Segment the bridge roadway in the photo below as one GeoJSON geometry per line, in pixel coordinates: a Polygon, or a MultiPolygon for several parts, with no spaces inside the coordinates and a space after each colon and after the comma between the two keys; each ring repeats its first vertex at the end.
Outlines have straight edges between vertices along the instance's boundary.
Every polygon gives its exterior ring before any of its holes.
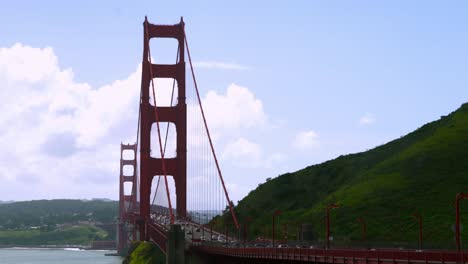
{"type": "MultiPolygon", "coordinates": [[[[213,230],[213,235],[214,241],[210,241],[210,229],[189,221],[182,221],[178,220],[175,224],[179,224],[184,232],[186,247],[190,251],[204,255],[209,255],[227,262],[228,263],[227,259],[250,262],[282,262],[348,264],[461,264],[468,263],[468,252],[422,250],[371,249],[330,249],[308,248],[274,248],[266,246],[262,247],[255,247],[251,245],[244,245],[231,236],[227,240],[225,235],[213,230]]],[[[149,225],[148,229],[151,239],[165,252],[165,245],[170,225],[167,217],[153,217],[153,222],[149,225]]]]}
{"type": "MultiPolygon", "coordinates": [[[[197,245],[201,244],[204,242],[208,242],[211,244],[222,246],[228,244],[238,243],[237,239],[231,236],[226,237],[226,235],[211,229],[204,225],[199,224],[194,222],[181,220],[176,220],[175,223],[181,226],[181,228],[184,232],[185,241],[190,244],[197,245]]],[[[168,232],[170,227],[170,220],[168,216],[164,215],[158,215],[160,216],[153,215],[152,217],[153,223],[166,232],[168,232]]]]}

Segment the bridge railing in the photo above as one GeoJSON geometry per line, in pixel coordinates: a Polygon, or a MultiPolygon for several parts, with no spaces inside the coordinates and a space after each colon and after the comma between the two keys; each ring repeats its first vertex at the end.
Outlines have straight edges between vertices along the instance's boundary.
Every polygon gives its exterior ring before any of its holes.
{"type": "Polygon", "coordinates": [[[225,247],[218,247],[196,246],[191,249],[210,254],[214,254],[234,257],[264,259],[291,260],[310,262],[332,263],[361,264],[365,263],[370,264],[393,264],[404,263],[406,264],[415,262],[428,264],[439,263],[468,263],[468,252],[442,251],[399,251],[383,249],[376,250],[342,249],[324,249],[290,248],[259,248],[239,247],[235,248],[225,247]]]}
{"type": "Polygon", "coordinates": [[[158,225],[152,222],[148,222],[150,223],[147,223],[147,233],[151,241],[155,242],[158,247],[164,252],[166,252],[166,247],[167,235],[164,229],[158,225]]]}

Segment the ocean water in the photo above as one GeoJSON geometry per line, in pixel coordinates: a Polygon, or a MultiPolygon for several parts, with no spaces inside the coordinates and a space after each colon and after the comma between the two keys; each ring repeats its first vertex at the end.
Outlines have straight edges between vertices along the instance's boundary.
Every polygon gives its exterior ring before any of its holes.
{"type": "Polygon", "coordinates": [[[120,257],[110,256],[105,256],[106,253],[116,253],[112,251],[104,251],[82,250],[73,248],[57,249],[43,249],[21,248],[2,248],[0,251],[0,263],[3,264],[53,264],[57,263],[64,264],[118,264],[122,263],[122,259],[120,257]]]}

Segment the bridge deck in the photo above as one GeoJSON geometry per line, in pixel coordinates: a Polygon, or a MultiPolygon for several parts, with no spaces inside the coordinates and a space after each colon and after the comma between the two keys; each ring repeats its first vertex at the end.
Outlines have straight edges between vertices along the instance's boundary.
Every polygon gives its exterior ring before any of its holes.
{"type": "MultiPolygon", "coordinates": [[[[468,252],[444,251],[415,251],[388,249],[331,249],[295,248],[276,248],[266,247],[262,248],[244,247],[227,247],[220,243],[215,245],[211,244],[191,243],[191,239],[192,235],[187,234],[188,228],[185,229],[186,243],[191,244],[191,250],[198,251],[207,254],[247,259],[278,260],[289,260],[301,262],[327,263],[336,264],[431,264],[441,264],[468,263],[468,252]]],[[[167,230],[170,227],[161,222],[156,221],[148,224],[148,233],[150,240],[154,241],[165,253],[166,251],[167,230]]],[[[184,221],[179,222],[184,226],[197,226],[203,228],[195,223],[184,221]]]]}

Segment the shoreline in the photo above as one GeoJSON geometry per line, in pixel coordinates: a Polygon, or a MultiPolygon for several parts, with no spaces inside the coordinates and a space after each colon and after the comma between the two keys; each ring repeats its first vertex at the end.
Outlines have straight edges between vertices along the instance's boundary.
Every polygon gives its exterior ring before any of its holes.
{"type": "Polygon", "coordinates": [[[74,250],[78,251],[78,250],[99,251],[114,251],[118,250],[115,248],[92,248],[88,246],[74,245],[0,245],[0,249],[57,249],[70,250],[74,250]]]}

